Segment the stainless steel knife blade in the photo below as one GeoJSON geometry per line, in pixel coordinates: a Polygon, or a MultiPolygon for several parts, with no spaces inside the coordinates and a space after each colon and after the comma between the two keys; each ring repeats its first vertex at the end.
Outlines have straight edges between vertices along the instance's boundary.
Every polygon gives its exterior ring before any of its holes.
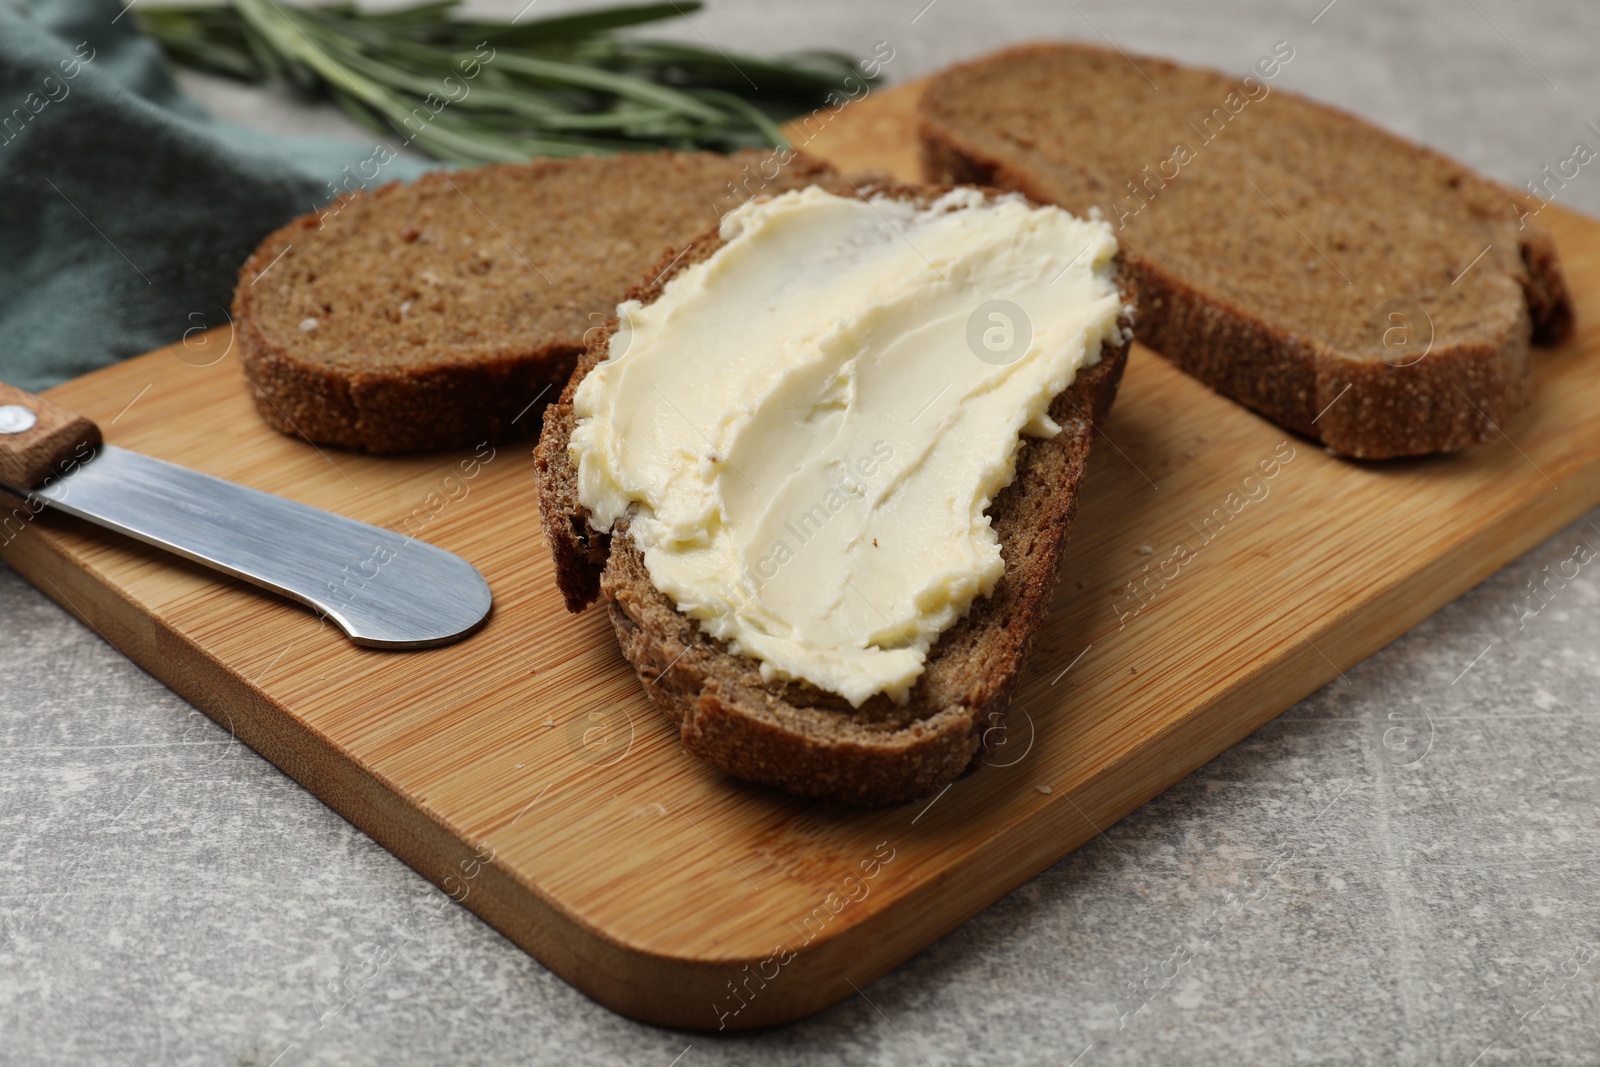
{"type": "Polygon", "coordinates": [[[382,648],[419,648],[448,643],[467,635],[486,619],[493,600],[482,574],[460,557],[413,538],[113,446],[99,445],[93,457],[34,489],[12,487],[55,509],[117,531],[279,593],[326,613],[356,644],[382,648]]]}

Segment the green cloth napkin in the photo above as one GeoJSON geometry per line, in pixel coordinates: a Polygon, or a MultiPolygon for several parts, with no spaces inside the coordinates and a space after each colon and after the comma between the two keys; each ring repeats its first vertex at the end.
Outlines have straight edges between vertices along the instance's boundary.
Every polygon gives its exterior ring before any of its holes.
{"type": "MultiPolygon", "coordinates": [[[[0,380],[32,391],[177,340],[192,328],[225,325],[237,269],[263,236],[289,219],[318,207],[373,154],[374,145],[324,138],[269,135],[213,119],[180,94],[164,66],[160,51],[113,0],[0,0],[0,380]]],[[[429,165],[396,158],[370,184],[415,178],[429,165]]]]}

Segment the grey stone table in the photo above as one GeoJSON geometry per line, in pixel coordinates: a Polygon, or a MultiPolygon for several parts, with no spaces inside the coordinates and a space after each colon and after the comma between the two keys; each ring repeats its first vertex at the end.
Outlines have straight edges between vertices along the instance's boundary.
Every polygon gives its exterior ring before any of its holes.
{"type": "MultiPolygon", "coordinates": [[[[1582,543],[1600,549],[1600,512],[1560,534],[1163,795],[852,999],[808,1021],[763,1034],[719,1038],[639,1026],[592,1003],[443,895],[7,570],[0,580],[0,1063],[391,1064],[887,1064],[1600,1063],[1600,819],[1600,584],[1587,568],[1538,615],[1518,622],[1527,584],[1582,543]],[[360,995],[325,1021],[322,987],[360,974],[360,995]],[[1271,869],[1268,892],[1251,898],[1239,888],[1271,869]]],[[[904,79],[1008,41],[1043,35],[1080,37],[1239,71],[1280,39],[1297,50],[1280,83],[1350,108],[1519,185],[1565,157],[1600,116],[1600,6],[1507,0],[1223,2],[1031,2],[818,0],[802,6],[716,0],[678,33],[755,51],[823,45],[865,54],[881,39],[896,49],[889,74],[904,79]]],[[[342,118],[273,94],[190,77],[186,83],[220,114],[263,127],[344,131],[342,118]]],[[[1585,172],[1558,194],[1562,203],[1600,214],[1600,178],[1585,172]]],[[[511,14],[526,0],[497,0],[511,14]]]]}

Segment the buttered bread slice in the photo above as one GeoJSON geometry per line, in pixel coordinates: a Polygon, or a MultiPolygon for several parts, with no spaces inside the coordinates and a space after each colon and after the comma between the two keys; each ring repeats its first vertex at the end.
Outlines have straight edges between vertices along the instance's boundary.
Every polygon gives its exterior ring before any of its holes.
{"type": "Polygon", "coordinates": [[[1098,208],[1115,227],[1140,295],[1139,338],[1192,375],[1279,423],[1353,457],[1381,458],[1456,449],[1491,438],[1528,397],[1530,343],[1552,343],[1568,335],[1573,316],[1553,242],[1522,200],[1460,164],[1354,118],[1274,87],[1295,49],[1283,41],[1245,73],[1227,75],[1078,44],[1042,44],[1014,48],[946,71],[931,80],[921,106],[925,175],[934,181],[973,181],[999,186],[1082,213],[1098,208]]]}
{"type": "Polygon", "coordinates": [[[621,645],[650,696],[679,724],[685,748],[740,777],[849,804],[889,804],[934,791],[974,763],[1003,715],[1053,588],[1095,422],[1104,416],[1119,381],[1128,342],[1126,298],[1110,226],[989,190],[893,187],[842,196],[816,187],[745,205],[618,309],[617,323],[586,353],[560,402],[549,411],[537,454],[543,519],[569,609],[605,598],[621,645]]]}

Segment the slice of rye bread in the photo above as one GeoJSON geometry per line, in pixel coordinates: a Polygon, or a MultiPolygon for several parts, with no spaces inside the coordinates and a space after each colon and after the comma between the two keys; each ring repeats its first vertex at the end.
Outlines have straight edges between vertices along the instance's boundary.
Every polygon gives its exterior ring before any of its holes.
{"type": "Polygon", "coordinates": [[[382,454],[466,446],[537,430],[538,410],[519,420],[541,391],[565,383],[590,331],[598,332],[629,288],[664,255],[669,259],[744,198],[836,179],[828,164],[799,156],[763,181],[772,154],[749,151],[737,154],[661,153],[495,165],[468,171],[431,173],[418,181],[355,193],[268,236],[241,269],[233,307],[239,357],[261,415],[274,428],[312,441],[382,454]]]}
{"type": "Polygon", "coordinates": [[[1529,344],[1558,342],[1572,331],[1572,312],[1553,240],[1532,218],[1519,225],[1520,197],[1448,158],[1269,84],[1077,44],[1041,44],[1013,48],[946,71],[931,80],[920,106],[924,176],[933,181],[971,181],[1011,189],[1081,214],[1098,207],[1114,224],[1140,295],[1139,339],[1203,382],[1285,426],[1353,457],[1380,458],[1458,449],[1490,438],[1529,397],[1529,344]]]}
{"type": "MultiPolygon", "coordinates": [[[[1094,430],[1109,411],[1125,366],[1130,334],[1125,319],[1122,344],[1103,347],[1099,363],[1083,368],[1048,410],[1063,430],[1051,439],[1022,438],[1013,482],[996,495],[988,509],[1006,567],[1000,582],[936,641],[905,706],[879,694],[853,710],[845,699],[804,682],[763,682],[756,659],[731,653],[654,586],[623,519],[609,536],[590,528],[567,447],[576,421],[571,403],[580,381],[605,357],[614,324],[586,350],[559,401],[548,409],[535,455],[541,513],[560,591],[573,613],[604,597],[623,655],[633,664],[647,694],[678,726],[686,750],[740,778],[852,806],[884,806],[922,797],[978,765],[988,742],[1004,737],[1004,716],[1023,662],[1044,619],[1077,502],[1094,430]]],[[[673,274],[712,255],[723,243],[715,230],[629,295],[647,305],[657,299],[673,274]]],[[[930,202],[949,188],[880,185],[856,190],[930,202]]],[[[1132,294],[1119,267],[1119,283],[1125,304],[1132,294]]]]}

